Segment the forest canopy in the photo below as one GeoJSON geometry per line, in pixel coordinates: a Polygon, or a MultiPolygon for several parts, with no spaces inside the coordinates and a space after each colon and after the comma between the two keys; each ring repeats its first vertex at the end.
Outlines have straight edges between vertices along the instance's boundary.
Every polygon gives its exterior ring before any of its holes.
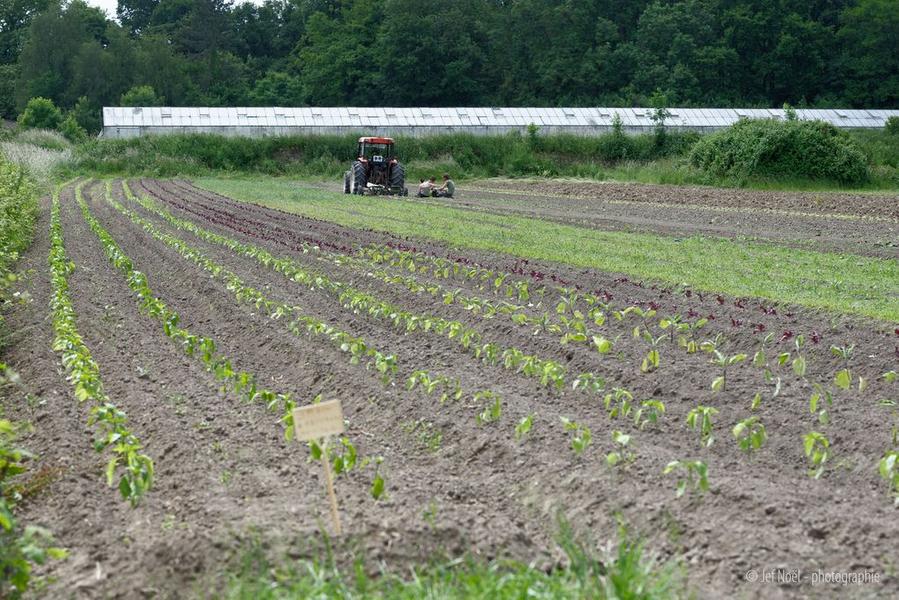
{"type": "Polygon", "coordinates": [[[268,0],[260,5],[212,0],[119,0],[116,20],[79,0],[0,0],[0,115],[15,119],[32,96],[50,99],[60,108],[85,110],[140,101],[171,105],[268,105],[521,106],[650,105],[652,97],[664,97],[670,106],[747,106],[896,107],[899,96],[899,3],[895,0],[683,0],[268,0]]]}

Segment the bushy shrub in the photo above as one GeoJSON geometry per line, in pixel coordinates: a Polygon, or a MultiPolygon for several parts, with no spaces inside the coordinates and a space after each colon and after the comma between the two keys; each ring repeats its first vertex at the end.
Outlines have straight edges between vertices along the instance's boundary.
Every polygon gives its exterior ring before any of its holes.
{"type": "Polygon", "coordinates": [[[893,135],[899,135],[899,117],[893,116],[888,118],[885,125],[885,129],[888,134],[893,135]]]}
{"type": "Polygon", "coordinates": [[[849,135],[827,123],[816,121],[742,120],[726,130],[707,136],[694,145],[690,155],[690,163],[713,176],[739,178],[800,178],[830,180],[842,183],[862,183],[870,177],[866,156],[849,135]]]}
{"type": "Polygon", "coordinates": [[[73,115],[69,114],[59,127],[60,133],[68,140],[73,143],[79,143],[85,141],[87,138],[87,133],[84,128],[81,127],[73,115]]]}
{"type": "Polygon", "coordinates": [[[55,105],[52,100],[40,97],[36,97],[29,100],[25,109],[19,117],[18,121],[21,127],[25,128],[56,129],[62,121],[62,113],[55,105]]]}

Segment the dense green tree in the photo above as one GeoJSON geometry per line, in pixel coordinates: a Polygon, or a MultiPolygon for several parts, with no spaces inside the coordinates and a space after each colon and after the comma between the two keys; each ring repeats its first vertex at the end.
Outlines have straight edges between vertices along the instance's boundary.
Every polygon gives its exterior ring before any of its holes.
{"type": "Polygon", "coordinates": [[[66,106],[72,106],[77,98],[85,95],[94,103],[100,105],[115,105],[120,97],[132,84],[136,56],[134,45],[125,30],[115,24],[107,28],[105,43],[99,44],[93,40],[83,43],[74,61],[74,80],[69,93],[64,96],[66,106]]]}
{"type": "Polygon", "coordinates": [[[562,0],[522,0],[511,5],[504,21],[506,26],[500,28],[498,50],[501,68],[498,78],[503,104],[515,103],[518,98],[526,103],[542,105],[555,103],[572,104],[582,103],[597,93],[608,91],[609,87],[601,78],[598,70],[604,57],[597,55],[597,47],[616,42],[617,34],[597,12],[597,3],[575,3],[562,0]]]}
{"type": "Polygon", "coordinates": [[[11,64],[16,62],[21,51],[31,20],[39,13],[47,8],[52,0],[0,0],[0,64],[11,64]]]}
{"type": "Polygon", "coordinates": [[[151,14],[149,26],[147,30],[152,32],[165,34],[170,38],[178,31],[180,22],[187,17],[191,12],[194,4],[193,0],[160,0],[151,14]]]}
{"type": "Polygon", "coordinates": [[[100,106],[91,102],[86,96],[82,96],[75,104],[73,108],[69,113],[82,128],[89,134],[93,135],[100,131],[102,124],[102,118],[100,106]]]}
{"type": "Polygon", "coordinates": [[[136,52],[134,78],[134,84],[145,84],[151,86],[159,96],[165,98],[167,102],[173,105],[187,105],[189,97],[195,96],[194,91],[195,85],[188,73],[188,58],[176,52],[170,43],[163,37],[159,35],[147,35],[140,38],[136,43],[136,52]]]}
{"type": "Polygon", "coordinates": [[[120,105],[134,107],[144,107],[163,106],[165,103],[165,99],[157,95],[152,86],[146,85],[139,85],[131,88],[121,96],[120,105]]]}
{"type": "MultiPolygon", "coordinates": [[[[486,57],[490,55],[488,30],[489,20],[485,10],[477,20],[469,17],[485,7],[483,0],[387,0],[384,4],[383,21],[366,70],[372,71],[373,88],[378,91],[378,95],[364,94],[358,96],[362,102],[405,105],[416,104],[435,106],[451,106],[476,104],[489,92],[491,79],[486,68],[486,57]]],[[[364,43],[364,34],[360,39],[360,44],[364,43]]]]}
{"type": "Polygon", "coordinates": [[[117,7],[117,15],[120,23],[125,28],[133,35],[137,35],[144,31],[150,25],[153,14],[159,4],[159,0],[118,0],[117,7]]]}
{"type": "Polygon", "coordinates": [[[19,77],[19,68],[17,64],[0,64],[0,117],[8,119],[13,119],[17,116],[16,105],[16,82],[19,77]]]}
{"type": "Polygon", "coordinates": [[[150,85],[167,103],[178,105],[280,104],[285,105],[648,105],[652,94],[661,91],[672,105],[780,106],[785,102],[806,106],[896,107],[899,94],[899,0],[266,0],[261,4],[223,0],[118,0],[118,24],[81,0],[0,0],[0,114],[11,118],[32,97],[43,96],[70,110],[81,97],[93,108],[118,103],[123,93],[136,86],[150,85]]]}
{"type": "Polygon", "coordinates": [[[850,8],[843,14],[838,38],[842,47],[838,70],[842,75],[845,87],[845,96],[849,102],[859,106],[886,106],[894,108],[899,104],[899,3],[894,0],[861,0],[857,7],[850,8]]]}
{"type": "Polygon", "coordinates": [[[380,74],[381,66],[386,57],[378,56],[374,48],[378,26],[382,18],[383,0],[349,0],[335,18],[330,17],[324,12],[316,12],[311,15],[306,25],[306,33],[292,66],[302,82],[304,101],[311,105],[380,104],[376,86],[383,85],[380,74]]]}
{"type": "Polygon", "coordinates": [[[296,77],[283,72],[273,71],[258,80],[250,94],[250,103],[259,106],[300,106],[302,102],[303,91],[302,82],[296,77]]]}
{"type": "Polygon", "coordinates": [[[29,26],[28,37],[19,60],[20,72],[17,88],[17,105],[22,109],[30,98],[38,96],[46,97],[63,106],[71,106],[79,95],[74,90],[79,86],[75,72],[76,60],[86,43],[98,45],[106,43],[107,20],[104,13],[98,9],[87,6],[82,0],[74,0],[64,9],[57,4],[51,4],[47,10],[34,18],[29,26]]]}

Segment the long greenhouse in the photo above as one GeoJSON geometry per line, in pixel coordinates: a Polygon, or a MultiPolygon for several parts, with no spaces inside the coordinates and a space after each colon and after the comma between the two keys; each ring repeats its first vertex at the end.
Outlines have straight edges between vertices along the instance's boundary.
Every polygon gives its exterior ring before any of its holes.
{"type": "MultiPolygon", "coordinates": [[[[396,135],[419,136],[456,132],[484,135],[502,134],[516,131],[524,133],[531,124],[540,128],[541,133],[566,133],[594,135],[611,131],[617,114],[624,132],[635,134],[650,131],[655,126],[653,109],[641,108],[464,108],[306,107],[302,108],[248,107],[204,108],[195,107],[103,107],[103,137],[120,138],[171,133],[207,133],[236,136],[260,136],[361,133],[372,135],[396,135]]],[[[670,108],[664,122],[672,130],[708,132],[727,127],[744,118],[785,118],[784,109],[732,109],[670,108]]],[[[888,117],[899,116],[899,110],[797,109],[798,118],[825,121],[841,128],[883,128],[888,117]]]]}

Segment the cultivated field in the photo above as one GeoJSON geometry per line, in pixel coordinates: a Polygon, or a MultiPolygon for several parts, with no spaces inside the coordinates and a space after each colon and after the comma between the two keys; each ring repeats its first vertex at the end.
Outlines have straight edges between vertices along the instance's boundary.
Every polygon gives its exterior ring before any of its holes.
{"type": "Polygon", "coordinates": [[[330,526],[319,463],[309,461],[306,446],[285,439],[285,411],[317,398],[342,400],[356,464],[342,445],[345,472],[336,479],[346,535],[332,541],[338,562],[363,555],[368,571],[401,570],[438,554],[512,558],[547,570],[566,561],[556,541],[560,515],[598,545],[628,537],[645,541],[647,552],[679,566],[689,588],[700,597],[893,596],[899,594],[895,490],[877,468],[899,446],[899,280],[896,262],[899,225],[896,196],[783,193],[489,180],[464,187],[457,200],[391,200],[398,211],[371,225],[365,199],[337,197],[277,204],[301,214],[232,199],[186,181],[134,180],[70,182],[44,202],[35,242],[23,260],[32,302],[6,318],[17,338],[5,357],[41,401],[19,405],[10,416],[35,424],[22,445],[41,451],[33,471],[45,477],[44,490],[20,504],[24,520],[45,525],[72,555],[52,565],[53,595],[120,596],[202,594],[252,539],[273,556],[319,557],[330,526]],[[506,217],[539,218],[546,227],[578,226],[584,244],[597,243],[598,230],[662,235],[659,245],[698,234],[726,237],[696,254],[714,265],[704,283],[694,284],[660,262],[635,263],[631,272],[616,237],[607,242],[611,269],[514,255],[518,224],[506,217]],[[494,227],[493,245],[453,244],[414,211],[436,205],[466,209],[458,228],[494,227]],[[774,569],[877,574],[877,581],[850,585],[756,582],[747,573],[774,569]],[[752,282],[792,259],[814,261],[817,270],[752,282]],[[112,467],[110,481],[139,505],[133,508],[104,483],[109,459],[117,450],[125,462],[112,467]],[[714,246],[724,252],[760,270],[734,277],[714,246]],[[123,433],[99,454],[91,448],[97,433],[123,433]],[[408,237],[409,227],[430,227],[435,235],[408,237]],[[148,471],[143,454],[154,462],[152,486],[144,492],[148,471]],[[771,299],[735,292],[752,284],[771,299]],[[109,415],[108,401],[128,416],[109,415]],[[641,281],[631,273],[659,273],[641,281]]]}

